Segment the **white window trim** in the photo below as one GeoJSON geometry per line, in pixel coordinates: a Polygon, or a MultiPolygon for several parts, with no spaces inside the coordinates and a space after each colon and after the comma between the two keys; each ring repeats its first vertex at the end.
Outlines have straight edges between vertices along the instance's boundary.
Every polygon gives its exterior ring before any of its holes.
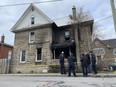
{"type": "Polygon", "coordinates": [[[31,26],[35,25],[35,16],[32,15],[30,19],[30,23],[31,26]],[[34,18],[34,24],[31,23],[32,22],[32,18],[34,18]]]}
{"type": "MultiPolygon", "coordinates": [[[[41,60],[37,60],[37,48],[36,50],[36,57],[35,61],[38,62],[42,62],[42,54],[41,56],[41,60]]],[[[42,48],[41,49],[42,51],[42,48]]],[[[41,51],[41,53],[42,53],[42,52],[41,51]]]]}
{"type": "MultiPolygon", "coordinates": [[[[34,41],[30,41],[30,36],[31,32],[29,32],[29,43],[34,43],[35,41],[35,31],[34,34],[34,41]]],[[[32,32],[33,32],[33,31],[32,30],[32,32]]]]}
{"type": "Polygon", "coordinates": [[[95,50],[103,49],[104,53],[103,55],[102,53],[102,56],[105,55],[105,49],[103,48],[95,48],[92,50],[96,51],[95,50]]]}
{"type": "Polygon", "coordinates": [[[22,51],[23,51],[25,50],[21,50],[20,53],[20,63],[26,63],[27,53],[26,49],[25,51],[26,55],[25,56],[25,61],[21,61],[22,59],[22,51]]]}
{"type": "Polygon", "coordinates": [[[114,52],[115,49],[116,51],[116,48],[113,49],[113,54],[116,55],[114,52]]]}

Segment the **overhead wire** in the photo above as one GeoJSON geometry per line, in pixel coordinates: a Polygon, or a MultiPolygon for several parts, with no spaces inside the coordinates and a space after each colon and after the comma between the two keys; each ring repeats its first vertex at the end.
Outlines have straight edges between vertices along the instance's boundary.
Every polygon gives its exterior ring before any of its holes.
{"type": "MultiPolygon", "coordinates": [[[[44,3],[51,2],[64,1],[62,0],[48,0],[50,1],[46,1],[34,2],[26,3],[14,4],[4,5],[0,5],[0,7],[6,7],[13,6],[26,5],[33,3],[33,4],[44,3]]],[[[99,20],[95,21],[95,23],[106,20],[107,19],[113,16],[111,15],[109,16],[108,16],[99,20]]]]}
{"type": "Polygon", "coordinates": [[[53,2],[62,1],[64,0],[51,0],[47,1],[35,2],[26,3],[14,4],[4,5],[0,5],[0,7],[6,7],[13,6],[26,5],[33,3],[34,4],[42,3],[53,2]]]}
{"type": "Polygon", "coordinates": [[[102,21],[103,21],[113,16],[111,15],[109,16],[108,16],[99,20],[95,21],[96,23],[102,21]]]}

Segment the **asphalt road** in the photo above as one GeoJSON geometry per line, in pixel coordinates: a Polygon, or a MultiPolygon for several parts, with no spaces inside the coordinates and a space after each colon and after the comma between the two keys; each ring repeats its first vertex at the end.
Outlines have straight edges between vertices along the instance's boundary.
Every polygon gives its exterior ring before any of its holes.
{"type": "Polygon", "coordinates": [[[106,78],[90,77],[45,77],[29,76],[0,76],[0,87],[116,87],[116,77],[110,78],[106,78]]]}

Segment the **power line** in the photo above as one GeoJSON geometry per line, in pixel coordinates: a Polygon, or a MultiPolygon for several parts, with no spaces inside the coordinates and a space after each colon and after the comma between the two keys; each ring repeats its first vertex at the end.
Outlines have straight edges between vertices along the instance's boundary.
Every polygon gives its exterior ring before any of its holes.
{"type": "MultiPolygon", "coordinates": [[[[1,5],[0,7],[4,7],[15,6],[23,5],[32,4],[30,3],[23,3],[19,4],[15,4],[5,5],[1,5]]],[[[64,0],[51,0],[47,1],[37,2],[31,2],[34,4],[42,3],[53,2],[62,1],[64,0]]]]}
{"type": "Polygon", "coordinates": [[[113,16],[111,15],[109,16],[108,16],[104,18],[94,22],[96,22],[96,23],[107,19],[113,16]]]}

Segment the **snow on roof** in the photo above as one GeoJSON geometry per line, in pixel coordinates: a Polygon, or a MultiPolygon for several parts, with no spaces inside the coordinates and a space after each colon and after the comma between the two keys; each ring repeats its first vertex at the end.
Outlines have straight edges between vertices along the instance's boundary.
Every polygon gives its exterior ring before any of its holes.
{"type": "MultiPolygon", "coordinates": [[[[58,27],[69,25],[72,23],[73,23],[73,19],[72,21],[68,15],[67,17],[65,17],[53,20],[58,27]]],[[[88,21],[93,20],[93,19],[89,12],[85,12],[87,13],[83,13],[79,18],[76,18],[80,20],[78,21],[84,22],[88,21]]]]}

